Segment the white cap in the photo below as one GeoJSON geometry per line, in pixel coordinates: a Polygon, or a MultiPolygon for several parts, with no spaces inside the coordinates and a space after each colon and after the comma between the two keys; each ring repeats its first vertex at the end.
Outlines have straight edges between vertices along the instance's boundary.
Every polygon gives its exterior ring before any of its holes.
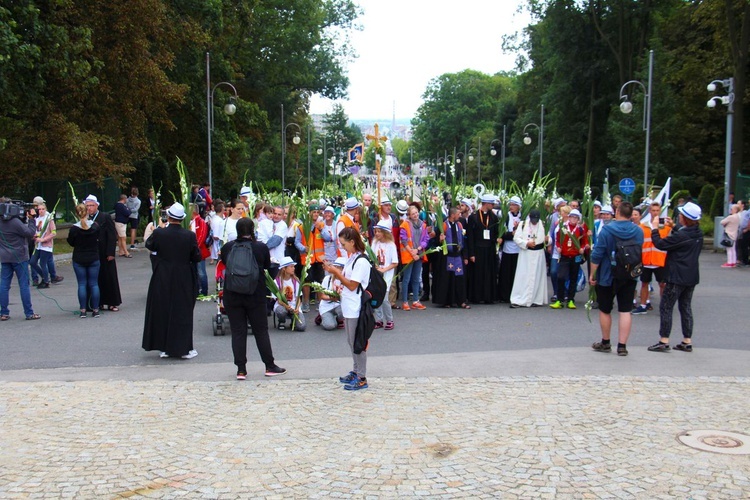
{"type": "Polygon", "coordinates": [[[85,198],[84,203],[87,202],[93,202],[97,204],[98,207],[99,203],[98,200],[96,196],[90,194],[85,198]]]}
{"type": "Polygon", "coordinates": [[[553,202],[554,204],[554,208],[557,209],[560,205],[568,203],[562,198],[558,198],[553,202]]]}
{"type": "Polygon", "coordinates": [[[252,192],[251,188],[247,186],[243,186],[240,191],[240,196],[248,196],[253,193],[252,192]]]}
{"type": "Polygon", "coordinates": [[[702,213],[700,206],[692,202],[689,202],[684,205],[678,207],[678,211],[688,219],[695,221],[700,220],[702,213]]]}
{"type": "Polygon", "coordinates": [[[290,257],[288,256],[284,256],[281,260],[281,261],[279,265],[279,269],[282,269],[286,267],[295,265],[296,264],[294,260],[290,257]]]}
{"type": "Polygon", "coordinates": [[[389,218],[380,220],[377,223],[374,227],[376,229],[380,229],[386,231],[391,231],[392,229],[392,222],[390,218],[389,216],[389,218]]]}
{"type": "Polygon", "coordinates": [[[406,214],[408,210],[409,206],[407,202],[404,200],[399,200],[396,205],[397,211],[401,214],[406,214]]]}
{"type": "Polygon", "coordinates": [[[614,215],[614,211],[611,205],[603,205],[601,211],[602,213],[606,213],[614,215]]]}
{"type": "Polygon", "coordinates": [[[346,210],[352,210],[358,208],[360,205],[359,201],[354,197],[349,197],[345,202],[345,206],[346,210]]]}
{"type": "Polygon", "coordinates": [[[345,267],[348,260],[346,257],[337,257],[333,264],[340,267],[345,267]]]}
{"type": "Polygon", "coordinates": [[[39,196],[37,196],[33,199],[33,203],[37,205],[40,204],[45,204],[46,202],[43,197],[39,196]]]}
{"type": "Polygon", "coordinates": [[[509,204],[515,204],[519,206],[521,206],[522,202],[519,196],[512,196],[509,201],[509,204]]]}
{"type": "Polygon", "coordinates": [[[598,206],[598,207],[602,208],[603,206],[601,202],[597,200],[595,200],[593,204],[594,206],[598,206]]]}
{"type": "Polygon", "coordinates": [[[468,198],[465,198],[461,200],[460,203],[464,204],[472,208],[473,208],[474,205],[474,201],[468,198]]]}
{"type": "Polygon", "coordinates": [[[186,216],[184,208],[182,204],[178,203],[174,203],[167,211],[167,215],[171,218],[179,220],[183,220],[186,216]]]}
{"type": "Polygon", "coordinates": [[[326,206],[326,209],[325,207],[324,212],[329,212],[335,214],[335,209],[331,206],[326,206]]]}
{"type": "Polygon", "coordinates": [[[569,216],[574,216],[579,218],[580,220],[581,216],[581,212],[579,210],[575,209],[574,209],[570,212],[569,216]]]}
{"type": "Polygon", "coordinates": [[[493,204],[497,201],[496,200],[495,196],[491,194],[486,194],[481,197],[481,203],[488,203],[493,204]]]}
{"type": "Polygon", "coordinates": [[[392,205],[392,201],[387,197],[383,197],[381,200],[381,205],[392,205]]]}

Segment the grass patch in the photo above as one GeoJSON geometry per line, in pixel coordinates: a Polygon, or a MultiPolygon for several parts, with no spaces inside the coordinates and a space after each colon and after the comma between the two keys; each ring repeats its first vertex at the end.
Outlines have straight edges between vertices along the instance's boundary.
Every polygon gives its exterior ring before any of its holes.
{"type": "Polygon", "coordinates": [[[55,255],[73,253],[73,248],[68,244],[66,240],[62,239],[55,239],[53,249],[53,254],[55,255]]]}

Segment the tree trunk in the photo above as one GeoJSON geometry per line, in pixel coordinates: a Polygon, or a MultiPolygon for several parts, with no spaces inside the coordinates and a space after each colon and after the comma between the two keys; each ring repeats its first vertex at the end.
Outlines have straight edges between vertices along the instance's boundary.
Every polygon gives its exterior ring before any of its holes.
{"type": "Polygon", "coordinates": [[[732,141],[733,149],[731,157],[731,167],[729,188],[732,192],[735,188],[736,177],[743,163],[744,151],[744,97],[746,92],[747,78],[746,72],[750,61],[748,54],[750,47],[750,4],[745,0],[725,0],[729,36],[733,66],[735,99],[734,104],[734,125],[732,141]],[[736,4],[744,4],[744,7],[734,8],[736,4]]]}

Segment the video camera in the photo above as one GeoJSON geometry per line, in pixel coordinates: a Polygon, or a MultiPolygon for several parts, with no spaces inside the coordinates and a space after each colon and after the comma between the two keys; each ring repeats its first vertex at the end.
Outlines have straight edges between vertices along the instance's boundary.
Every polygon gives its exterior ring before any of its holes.
{"type": "Polygon", "coordinates": [[[18,200],[13,200],[4,203],[0,203],[0,217],[3,221],[7,221],[16,218],[20,219],[23,223],[27,223],[27,217],[31,210],[35,210],[36,206],[34,203],[29,203],[18,200]]]}

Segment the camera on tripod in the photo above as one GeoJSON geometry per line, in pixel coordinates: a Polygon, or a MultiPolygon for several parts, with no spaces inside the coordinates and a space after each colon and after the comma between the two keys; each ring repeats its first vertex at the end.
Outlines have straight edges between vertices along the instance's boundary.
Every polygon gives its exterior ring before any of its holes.
{"type": "Polygon", "coordinates": [[[13,218],[19,218],[23,223],[27,223],[27,218],[29,211],[36,208],[36,204],[25,202],[18,200],[11,200],[0,204],[0,218],[5,221],[11,220],[13,218]]]}

